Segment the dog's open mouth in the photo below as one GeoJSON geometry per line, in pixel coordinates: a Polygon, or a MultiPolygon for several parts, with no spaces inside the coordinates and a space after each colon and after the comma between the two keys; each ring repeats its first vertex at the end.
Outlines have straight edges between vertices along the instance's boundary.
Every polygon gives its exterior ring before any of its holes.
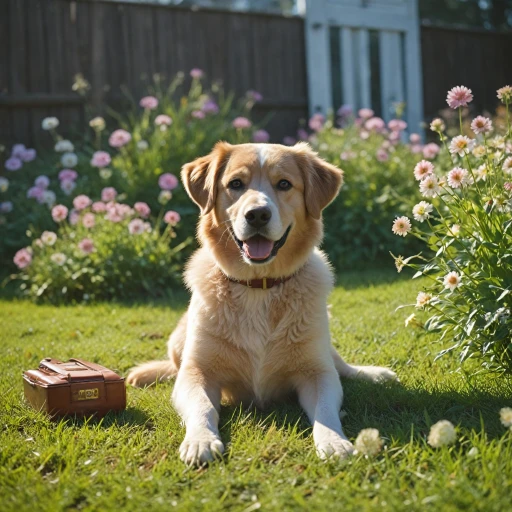
{"type": "Polygon", "coordinates": [[[250,261],[257,263],[263,263],[276,256],[278,251],[285,243],[291,228],[290,225],[282,237],[279,240],[275,241],[270,240],[258,234],[248,239],[243,241],[237,238],[231,229],[231,233],[243,256],[250,261]]]}

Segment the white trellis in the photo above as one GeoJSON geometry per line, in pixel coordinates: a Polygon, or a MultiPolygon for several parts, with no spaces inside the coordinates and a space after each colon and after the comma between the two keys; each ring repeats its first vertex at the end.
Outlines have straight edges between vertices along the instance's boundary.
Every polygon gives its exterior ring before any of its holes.
{"type": "Polygon", "coordinates": [[[394,107],[397,103],[406,103],[405,116],[411,131],[420,131],[420,124],[423,119],[419,22],[416,0],[306,0],[306,42],[310,113],[327,112],[339,105],[332,105],[332,82],[333,56],[331,52],[330,32],[332,28],[339,30],[339,59],[340,79],[342,95],[342,103],[351,105],[355,109],[366,107],[373,107],[371,90],[372,80],[372,68],[370,60],[370,31],[378,32],[378,72],[380,79],[380,99],[382,115],[386,121],[393,117],[394,107]]]}

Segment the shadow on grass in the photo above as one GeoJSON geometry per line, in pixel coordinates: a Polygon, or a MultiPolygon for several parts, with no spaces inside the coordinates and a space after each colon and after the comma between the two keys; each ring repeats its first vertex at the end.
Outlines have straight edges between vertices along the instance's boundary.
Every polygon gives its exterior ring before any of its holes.
{"type": "MultiPolygon", "coordinates": [[[[512,392],[512,381],[505,381],[502,386],[489,389],[474,389],[468,388],[463,391],[452,389],[436,389],[430,390],[406,387],[399,384],[380,385],[362,381],[343,381],[345,399],[342,410],[348,414],[342,420],[344,430],[349,437],[354,438],[362,428],[377,427],[384,437],[405,443],[411,439],[411,431],[415,438],[424,438],[428,435],[431,425],[442,419],[446,419],[466,430],[477,432],[484,430],[488,439],[500,438],[505,433],[499,419],[499,410],[509,403],[512,392]]],[[[254,408],[232,407],[222,407],[220,423],[221,434],[225,443],[230,441],[233,428],[245,423],[267,430],[272,426],[289,431],[296,429],[299,435],[306,438],[311,437],[311,426],[308,419],[294,398],[285,402],[276,404],[263,410],[254,408]]]]}
{"type": "Polygon", "coordinates": [[[129,407],[121,412],[115,412],[111,411],[101,418],[94,416],[71,416],[61,418],[62,423],[68,427],[82,427],[86,425],[93,426],[100,428],[109,428],[115,426],[138,426],[153,429],[153,423],[149,416],[142,410],[133,407],[129,407]]]}

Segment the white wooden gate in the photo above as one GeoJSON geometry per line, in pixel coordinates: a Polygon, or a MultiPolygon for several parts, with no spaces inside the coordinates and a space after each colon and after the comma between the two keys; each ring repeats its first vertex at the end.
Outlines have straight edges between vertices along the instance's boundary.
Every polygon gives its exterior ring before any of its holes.
{"type": "Polygon", "coordinates": [[[376,107],[372,103],[371,85],[377,74],[380,82],[380,94],[381,114],[386,121],[394,116],[395,104],[405,103],[404,119],[408,122],[410,131],[421,131],[420,124],[423,120],[419,21],[416,0],[306,0],[306,42],[310,113],[325,112],[340,105],[333,105],[332,69],[340,69],[341,97],[342,103],[351,105],[354,109],[376,107]],[[378,70],[372,69],[370,62],[370,31],[378,32],[378,70]],[[333,28],[339,31],[339,66],[333,66],[330,35],[333,28]]]}

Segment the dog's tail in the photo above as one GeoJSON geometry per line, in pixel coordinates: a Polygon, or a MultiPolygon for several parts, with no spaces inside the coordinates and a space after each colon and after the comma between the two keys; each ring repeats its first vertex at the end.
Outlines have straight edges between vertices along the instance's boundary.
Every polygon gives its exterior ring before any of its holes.
{"type": "Polygon", "coordinates": [[[154,384],[157,382],[165,381],[175,377],[177,373],[177,369],[174,363],[170,360],[166,360],[162,361],[152,361],[141,364],[131,369],[126,379],[127,383],[135,387],[146,387],[154,384]]]}

